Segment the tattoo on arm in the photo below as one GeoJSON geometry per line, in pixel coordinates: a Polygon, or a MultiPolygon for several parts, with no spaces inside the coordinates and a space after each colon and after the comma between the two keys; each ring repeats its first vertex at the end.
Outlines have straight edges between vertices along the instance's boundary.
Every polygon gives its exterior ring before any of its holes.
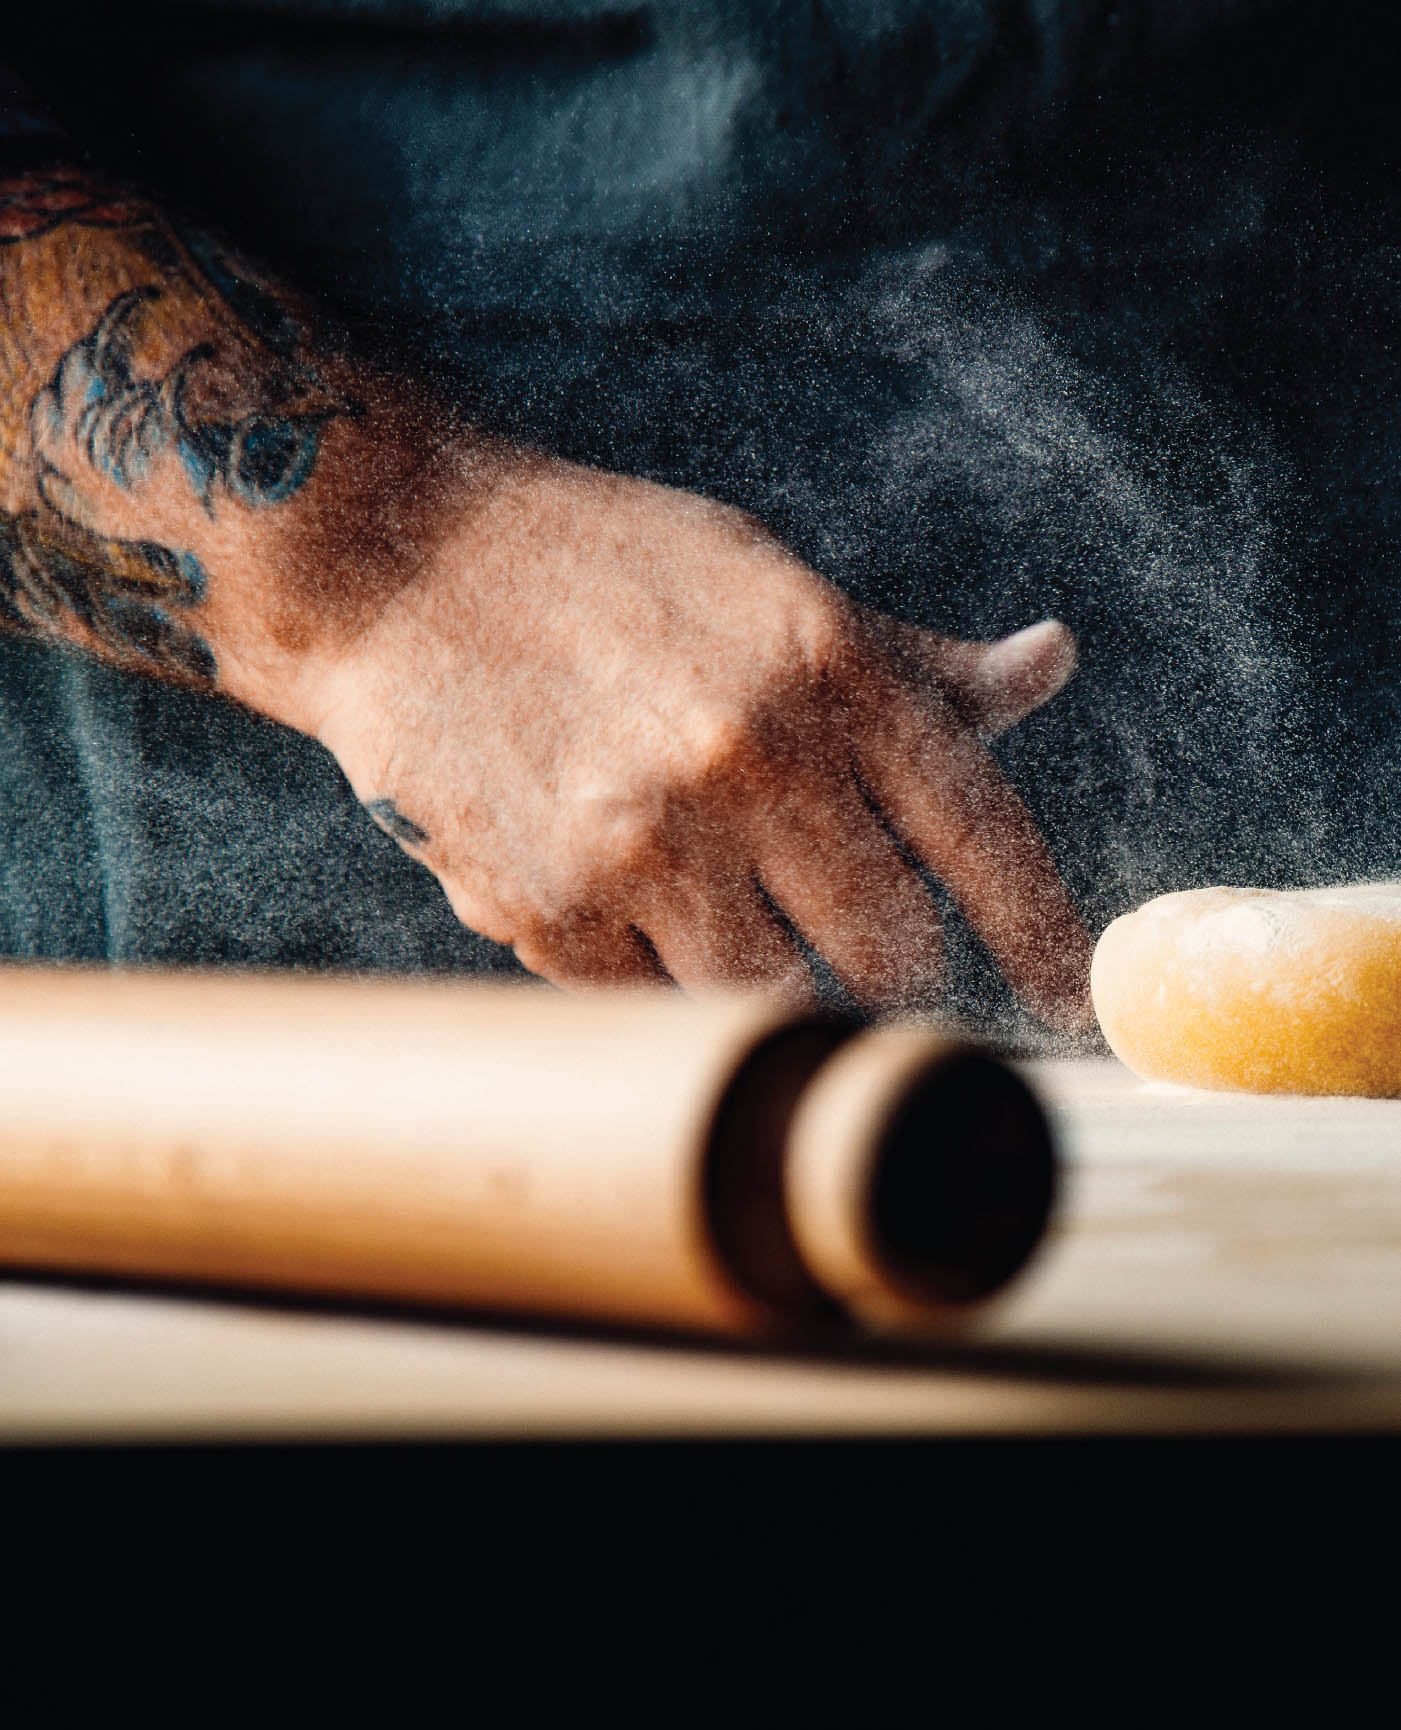
{"type": "Polygon", "coordinates": [[[426,830],[399,811],[394,801],[388,798],[378,798],[365,803],[363,808],[376,824],[387,834],[402,843],[414,846],[422,846],[430,840],[426,830]]]}
{"type": "Polygon", "coordinates": [[[80,643],[123,664],[206,685],[217,677],[214,656],[190,618],[207,594],[208,575],[193,550],[140,532],[150,499],[180,495],[210,520],[224,510],[273,508],[295,495],[315,470],[326,422],[357,409],[326,386],[313,363],[309,330],[281,291],[206,236],[177,230],[142,199],[98,184],[74,169],[56,168],[0,183],[0,575],[0,625],[80,643]]]}

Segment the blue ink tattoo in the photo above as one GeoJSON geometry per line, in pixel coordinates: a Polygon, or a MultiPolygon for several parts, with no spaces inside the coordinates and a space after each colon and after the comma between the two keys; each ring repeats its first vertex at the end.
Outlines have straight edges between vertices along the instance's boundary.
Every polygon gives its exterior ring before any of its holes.
{"type": "MultiPolygon", "coordinates": [[[[216,658],[182,613],[207,599],[208,575],[192,550],[109,535],[103,525],[112,486],[137,494],[159,462],[174,456],[196,499],[211,516],[222,499],[245,508],[275,507],[294,496],[315,471],[327,422],[360,410],[327,388],[311,361],[310,334],[283,295],[209,237],[176,230],[139,195],[62,165],[18,174],[0,183],[0,259],[23,280],[28,249],[42,245],[34,267],[61,300],[70,269],[82,280],[84,248],[103,246],[100,231],[121,232],[123,246],[149,263],[154,280],[115,294],[88,331],[61,354],[43,384],[0,402],[0,478],[28,470],[26,503],[0,510],[0,628],[71,639],[74,625],[116,661],[206,685],[217,677],[216,658]],[[208,328],[208,340],[171,343],[193,302],[208,328]],[[73,255],[54,261],[55,242],[73,255]]],[[[0,374],[22,380],[41,334],[22,321],[0,328],[0,374]]]]}
{"type": "Polygon", "coordinates": [[[378,798],[364,803],[364,810],[382,830],[399,842],[420,847],[429,841],[429,836],[426,830],[400,812],[392,798],[378,798]]]}

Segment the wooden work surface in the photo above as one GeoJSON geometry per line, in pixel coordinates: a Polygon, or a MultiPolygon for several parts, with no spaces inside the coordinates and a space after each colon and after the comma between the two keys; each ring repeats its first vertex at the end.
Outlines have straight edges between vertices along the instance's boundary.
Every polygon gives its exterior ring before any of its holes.
{"type": "Polygon", "coordinates": [[[258,1438],[803,1436],[1401,1431],[1401,1101],[1254,1099],[1144,1085],[1108,1061],[1033,1064],[1028,1071],[1055,1118],[1070,1170],[1060,1228],[1037,1267],[967,1343],[935,1352],[866,1347],[807,1356],[449,1319],[13,1279],[0,1280],[0,1438],[16,1441],[258,1438]]]}

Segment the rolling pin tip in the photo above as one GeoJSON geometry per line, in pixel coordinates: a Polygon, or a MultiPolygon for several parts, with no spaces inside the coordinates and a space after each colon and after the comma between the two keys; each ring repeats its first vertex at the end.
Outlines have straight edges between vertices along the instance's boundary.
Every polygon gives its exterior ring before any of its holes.
{"type": "Polygon", "coordinates": [[[786,1140],[785,1197],[790,1228],[801,1257],[818,1284],[852,1316],[876,1327],[946,1327],[1007,1284],[1025,1265],[1043,1237],[1056,1196],[1056,1156],[1045,1118],[1030,1090],[1015,1073],[993,1058],[928,1031],[886,1027],[862,1033],[837,1050],[814,1076],[797,1105],[786,1140]]]}

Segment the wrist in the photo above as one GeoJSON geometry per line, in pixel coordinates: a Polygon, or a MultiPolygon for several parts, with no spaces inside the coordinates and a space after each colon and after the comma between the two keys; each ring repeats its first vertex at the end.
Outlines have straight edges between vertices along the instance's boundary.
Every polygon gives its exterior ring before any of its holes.
{"type": "Polygon", "coordinates": [[[211,574],[198,619],[219,666],[218,688],[270,717],[308,733],[317,733],[328,683],[396,598],[422,580],[435,538],[435,523],[445,511],[460,513],[486,466],[487,444],[424,398],[392,381],[338,364],[326,368],[329,382],[348,406],[322,432],[314,467],[292,497],[272,510],[221,511],[188,529],[211,574]]]}
{"type": "MultiPolygon", "coordinates": [[[[183,584],[175,623],[199,649],[187,668],[201,683],[295,730],[317,735],[333,677],[400,594],[421,581],[443,515],[460,520],[486,466],[486,443],[410,387],[339,360],[317,356],[318,385],[335,409],[316,430],[315,444],[287,496],[258,497],[251,486],[232,497],[226,487],[201,501],[181,464],[169,463],[143,483],[139,498],[106,499],[102,523],[112,555],[125,546],[178,565],[183,584]]],[[[63,633],[84,647],[104,652],[79,622],[63,633]]]]}

